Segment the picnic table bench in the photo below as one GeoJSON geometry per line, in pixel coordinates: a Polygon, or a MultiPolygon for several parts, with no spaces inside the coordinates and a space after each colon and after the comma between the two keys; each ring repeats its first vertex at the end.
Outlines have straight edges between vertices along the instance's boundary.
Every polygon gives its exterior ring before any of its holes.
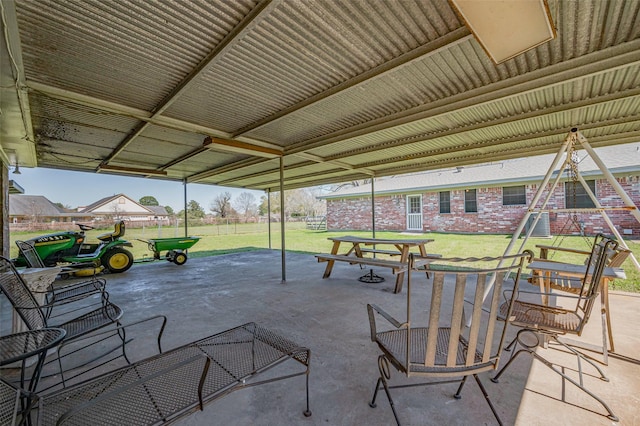
{"type": "Polygon", "coordinates": [[[193,412],[203,409],[204,405],[236,390],[306,374],[306,408],[303,412],[305,416],[310,416],[308,379],[310,366],[310,350],[254,323],[248,323],[197,341],[141,360],[117,369],[44,395],[32,395],[31,412],[36,419],[34,423],[42,426],[71,424],[134,425],[166,424],[193,412]],[[292,361],[300,367],[261,379],[255,379],[264,372],[286,361],[292,361]]]}
{"type": "MultiPolygon", "coordinates": [[[[316,254],[315,256],[319,262],[327,262],[323,278],[328,278],[332,271],[334,263],[337,261],[347,262],[351,264],[390,268],[396,276],[396,281],[394,293],[401,293],[405,272],[407,271],[408,257],[411,249],[417,247],[422,257],[427,257],[425,245],[434,239],[384,239],[349,236],[343,236],[341,237],[330,237],[329,240],[333,241],[331,253],[324,253],[316,254]],[[399,256],[399,259],[385,259],[365,257],[364,253],[381,254],[392,256],[399,256]],[[340,246],[344,243],[351,245],[346,253],[340,254],[340,246]],[[392,246],[392,249],[381,249],[377,247],[381,245],[384,246],[392,246]]],[[[434,257],[431,253],[429,256],[434,257]]]]}

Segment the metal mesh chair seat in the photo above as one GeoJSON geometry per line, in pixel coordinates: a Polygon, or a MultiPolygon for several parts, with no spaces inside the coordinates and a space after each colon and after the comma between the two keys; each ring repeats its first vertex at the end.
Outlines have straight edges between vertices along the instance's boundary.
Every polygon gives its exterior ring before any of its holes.
{"type": "MultiPolygon", "coordinates": [[[[451,328],[439,328],[434,364],[433,366],[424,365],[426,354],[426,345],[428,334],[428,328],[411,328],[411,342],[412,342],[409,368],[410,372],[438,372],[443,376],[448,373],[459,376],[460,372],[467,369],[466,365],[468,348],[468,341],[463,337],[459,335],[455,364],[460,367],[447,367],[448,344],[451,332],[451,328]]],[[[387,353],[394,359],[402,360],[406,359],[407,329],[403,329],[376,333],[376,341],[383,351],[387,353]]],[[[478,370],[482,370],[482,353],[476,350],[475,364],[477,363],[478,370]]],[[[489,369],[493,369],[493,361],[483,364],[489,369]]],[[[400,366],[400,371],[404,370],[404,366],[400,366]]]]}
{"type": "Polygon", "coordinates": [[[31,330],[3,336],[0,337],[0,345],[3,362],[0,362],[0,365],[11,363],[15,359],[19,359],[22,355],[35,353],[43,347],[49,347],[60,341],[65,334],[62,331],[53,329],[41,329],[39,330],[31,330]]]}
{"type": "MultiPolygon", "coordinates": [[[[553,330],[560,333],[568,333],[566,332],[578,333],[584,324],[581,317],[574,311],[558,308],[550,307],[518,301],[513,303],[510,321],[515,326],[524,326],[535,329],[553,330]]],[[[500,312],[503,319],[507,312],[509,305],[505,303],[500,306],[500,312]]]]}
{"type": "Polygon", "coordinates": [[[106,281],[103,279],[91,279],[93,280],[62,286],[52,286],[50,291],[52,292],[55,300],[77,299],[79,296],[83,296],[89,293],[93,293],[103,291],[106,286],[106,281]]]}
{"type": "Polygon", "coordinates": [[[66,339],[68,340],[85,334],[116,322],[122,317],[123,313],[122,308],[109,302],[107,304],[101,307],[65,322],[50,326],[64,329],[67,333],[66,339]]]}

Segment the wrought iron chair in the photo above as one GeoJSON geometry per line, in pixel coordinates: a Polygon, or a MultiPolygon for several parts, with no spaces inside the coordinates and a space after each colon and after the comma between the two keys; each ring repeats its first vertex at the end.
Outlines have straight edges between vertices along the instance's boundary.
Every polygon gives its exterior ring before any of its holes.
{"type": "Polygon", "coordinates": [[[519,297],[513,302],[513,294],[500,306],[501,316],[511,324],[521,328],[518,332],[516,338],[508,347],[514,346],[514,350],[509,360],[491,380],[497,383],[500,377],[520,354],[527,353],[536,359],[600,403],[608,413],[607,417],[614,421],[619,420],[606,403],[583,385],[582,361],[586,361],[597,370],[601,380],[608,381],[608,379],[597,365],[574,348],[562,341],[561,336],[568,335],[581,336],[589,319],[600,290],[604,269],[616,252],[617,242],[603,236],[594,246],[587,264],[589,266],[581,280],[581,285],[573,294],[564,292],[547,294],[563,300],[573,301],[569,307],[553,306],[525,301],[519,297]],[[579,382],[564,373],[564,367],[556,368],[552,363],[536,352],[536,347],[541,346],[548,347],[549,342],[558,345],[576,356],[579,382]],[[519,345],[522,349],[514,351],[519,345]]]}
{"type": "MultiPolygon", "coordinates": [[[[603,339],[602,347],[604,358],[604,363],[607,364],[609,350],[614,353],[615,349],[612,328],[608,293],[609,279],[603,277],[601,292],[602,306],[602,329],[606,331],[606,335],[603,331],[603,339]],[[607,337],[610,348],[607,348],[607,337]]],[[[577,294],[583,291],[582,281],[583,275],[565,273],[561,275],[555,274],[552,276],[544,277],[547,287],[544,291],[554,290],[573,294],[577,294]]],[[[587,251],[570,248],[550,246],[539,246],[541,249],[541,260],[550,261],[548,258],[549,251],[570,253],[579,256],[583,256],[590,270],[594,268],[594,265],[597,260],[597,256],[593,256],[593,251],[587,251]]],[[[628,249],[620,246],[616,246],[606,266],[614,268],[620,268],[632,252],[628,249]]],[[[597,234],[594,240],[593,247],[597,246],[604,236],[601,234],[597,234]]],[[[532,280],[536,280],[535,273],[532,280]]]]}
{"type": "Polygon", "coordinates": [[[26,424],[29,419],[28,415],[31,408],[33,399],[30,396],[28,392],[14,386],[0,378],[0,425],[4,425],[13,426],[26,424]]]}
{"type": "Polygon", "coordinates": [[[521,271],[525,260],[533,258],[533,253],[527,251],[523,254],[494,258],[433,258],[411,255],[409,259],[406,317],[400,322],[376,305],[367,305],[371,331],[371,340],[376,343],[383,353],[378,357],[379,376],[370,406],[375,408],[377,395],[382,386],[390,403],[396,422],[401,424],[389,390],[397,388],[447,383],[460,383],[454,398],[460,399],[462,389],[468,376],[474,377],[498,423],[503,424],[478,375],[485,371],[497,369],[505,335],[506,325],[500,332],[497,328],[501,294],[508,278],[513,277],[517,291],[521,271]],[[416,305],[416,312],[425,312],[423,306],[429,307],[425,316],[419,320],[412,313],[413,298],[412,273],[417,267],[429,269],[432,279],[432,287],[429,301],[416,305]],[[446,378],[450,380],[404,385],[390,386],[390,364],[408,377],[433,378],[446,378]],[[465,327],[465,295],[473,293],[468,311],[471,318],[470,327],[465,327]],[[376,322],[378,315],[387,320],[394,328],[379,331],[376,322]],[[493,289],[484,301],[484,292],[493,285],[493,289]],[[488,268],[479,265],[487,265],[487,261],[492,265],[488,268]]]}
{"type": "Polygon", "coordinates": [[[60,328],[66,331],[65,342],[85,335],[113,324],[119,326],[119,321],[123,314],[121,308],[109,301],[97,308],[72,318],[57,324],[51,324],[45,313],[46,306],[38,304],[35,298],[20,275],[8,259],[0,256],[0,290],[5,295],[29,330],[37,330],[42,328],[53,327],[60,328]]]}
{"type": "MultiPolygon", "coordinates": [[[[91,279],[77,282],[70,283],[66,285],[55,285],[52,283],[44,294],[47,307],[45,310],[45,317],[50,318],[54,307],[89,297],[96,294],[100,294],[102,304],[106,303],[108,299],[108,294],[106,291],[106,280],[99,278],[94,275],[91,279]]],[[[44,268],[46,267],[31,241],[16,241],[19,250],[26,261],[28,268],[44,268]]]]}

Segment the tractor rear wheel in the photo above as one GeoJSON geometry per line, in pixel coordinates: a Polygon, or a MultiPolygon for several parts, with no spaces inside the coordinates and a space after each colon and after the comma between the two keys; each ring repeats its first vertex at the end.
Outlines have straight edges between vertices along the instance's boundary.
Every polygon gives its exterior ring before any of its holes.
{"type": "Polygon", "coordinates": [[[111,273],[121,273],[126,271],[132,266],[133,262],[133,255],[128,251],[122,248],[117,247],[108,251],[101,257],[101,261],[102,265],[106,267],[111,273]]]}

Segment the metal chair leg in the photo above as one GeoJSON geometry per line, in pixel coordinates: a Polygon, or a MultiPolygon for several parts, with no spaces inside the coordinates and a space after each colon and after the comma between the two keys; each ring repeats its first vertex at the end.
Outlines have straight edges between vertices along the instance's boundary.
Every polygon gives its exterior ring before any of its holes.
{"type": "Polygon", "coordinates": [[[454,396],[455,399],[461,399],[461,391],[465,383],[468,376],[464,376],[461,381],[459,386],[454,396]]]}
{"type": "Polygon", "coordinates": [[[375,402],[380,385],[381,382],[382,384],[388,399],[397,424],[399,426],[401,425],[392,399],[387,381],[390,377],[390,370],[388,361],[384,355],[380,355],[378,359],[378,365],[380,373],[380,377],[378,379],[372,400],[369,404],[373,409],[377,406],[375,402]]]}
{"type": "MultiPolygon", "coordinates": [[[[500,426],[504,426],[492,402],[491,401],[489,396],[484,386],[480,380],[477,374],[472,375],[475,379],[489,406],[497,421],[500,426]]],[[[466,380],[466,375],[465,378],[466,380]]]]}
{"type": "MultiPolygon", "coordinates": [[[[619,421],[619,419],[604,401],[596,395],[583,386],[583,384],[576,381],[567,375],[562,371],[558,370],[551,362],[536,353],[534,349],[523,344],[523,349],[521,349],[515,353],[505,366],[501,368],[497,374],[490,380],[497,384],[500,377],[508,368],[515,359],[523,352],[529,353],[532,357],[538,360],[550,369],[559,375],[565,380],[573,384],[601,404],[604,409],[608,412],[607,417],[611,420],[615,422],[619,421]]],[[[579,371],[580,379],[582,382],[581,371],[579,371]]],[[[532,330],[520,330],[525,331],[533,332],[532,330]]],[[[596,365],[596,369],[600,370],[596,365]]],[[[579,354],[576,355],[581,358],[579,354]]],[[[582,359],[586,359],[583,356],[582,359]]]]}

